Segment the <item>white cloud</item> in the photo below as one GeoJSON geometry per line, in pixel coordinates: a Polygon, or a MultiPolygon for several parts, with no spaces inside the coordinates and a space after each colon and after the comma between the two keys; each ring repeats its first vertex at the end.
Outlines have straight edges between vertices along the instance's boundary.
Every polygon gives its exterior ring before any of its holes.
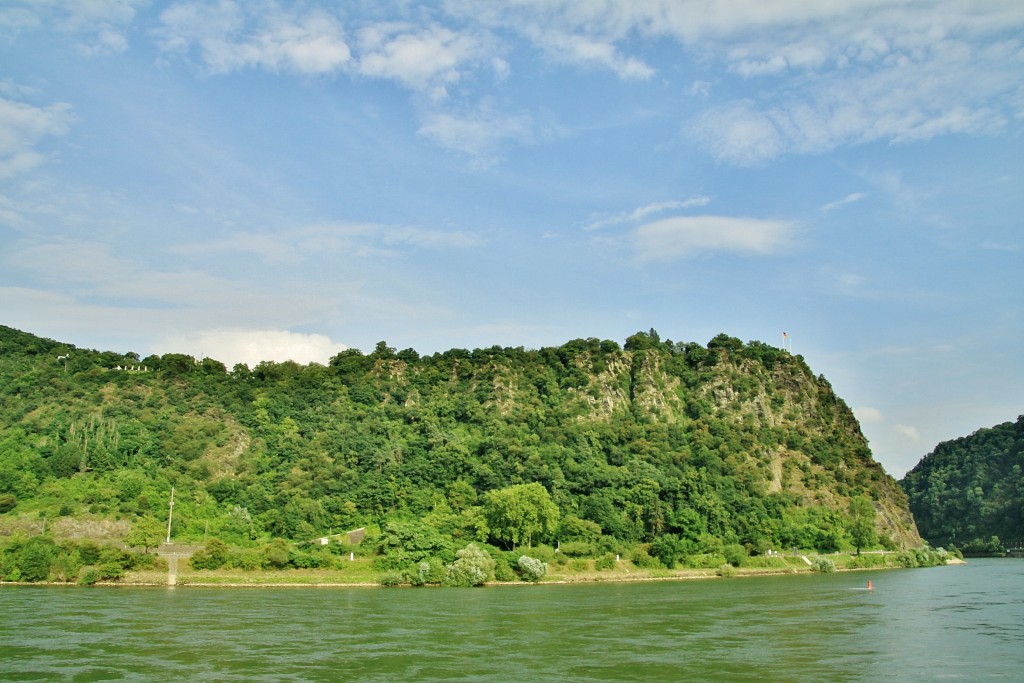
{"type": "Polygon", "coordinates": [[[473,110],[463,113],[436,111],[427,115],[418,132],[422,136],[450,151],[469,157],[477,168],[486,168],[498,162],[501,147],[507,142],[530,144],[539,139],[554,137],[555,131],[551,128],[540,128],[529,115],[505,114],[485,104],[473,110]]]}
{"type": "Polygon", "coordinates": [[[331,357],[347,349],[346,345],[333,341],[325,335],[298,333],[286,330],[262,329],[214,329],[183,335],[170,335],[156,345],[165,352],[183,352],[222,361],[229,369],[240,362],[252,368],[262,361],[284,362],[290,360],[301,364],[316,363],[326,364],[331,357]]]}
{"type": "Polygon", "coordinates": [[[614,225],[637,222],[651,215],[671,210],[678,210],[696,207],[702,207],[707,205],[711,202],[711,198],[706,196],[695,196],[681,202],[677,200],[651,203],[637,208],[630,212],[626,212],[599,219],[585,226],[583,230],[589,232],[614,225]]]}
{"type": "Polygon", "coordinates": [[[422,28],[405,24],[383,23],[366,27],[359,32],[359,58],[355,70],[362,75],[396,80],[411,89],[428,92],[438,100],[447,95],[447,86],[460,81],[462,68],[476,61],[488,61],[499,75],[507,73],[508,64],[500,61],[482,59],[487,55],[483,38],[465,33],[459,33],[438,25],[433,25],[422,28]]]}
{"type": "Polygon", "coordinates": [[[45,155],[36,148],[39,142],[46,137],[63,135],[68,131],[72,118],[70,105],[62,103],[40,107],[0,97],[0,179],[9,178],[29,170],[43,163],[45,155]]]}
{"type": "Polygon", "coordinates": [[[668,218],[641,226],[633,232],[634,247],[638,260],[643,262],[672,260],[693,255],[717,252],[731,252],[764,255],[774,253],[789,243],[794,229],[793,224],[787,221],[719,216],[697,216],[668,218]]]}
{"type": "Polygon", "coordinates": [[[867,197],[866,193],[859,192],[846,195],[844,198],[824,205],[821,209],[824,212],[828,212],[845,205],[861,201],[867,197]]]}
{"type": "Polygon", "coordinates": [[[539,30],[534,34],[534,42],[543,47],[553,59],[566,63],[585,66],[593,65],[608,69],[624,80],[647,80],[655,74],[655,70],[639,59],[624,56],[620,54],[614,43],[578,33],[565,33],[554,31],[539,30]]]}
{"type": "Polygon", "coordinates": [[[920,441],[921,436],[917,428],[908,425],[900,424],[895,424],[893,427],[894,431],[906,438],[914,442],[920,441]]]}
{"type": "Polygon", "coordinates": [[[878,424],[884,422],[884,417],[881,411],[876,408],[868,406],[863,406],[854,409],[855,417],[862,423],[878,424]]]}
{"type": "MultiPolygon", "coordinates": [[[[568,0],[526,0],[483,8],[468,0],[452,0],[445,6],[463,19],[520,34],[557,62],[605,67],[623,78],[649,78],[655,71],[627,51],[641,39],[648,41],[670,39],[708,64],[716,62],[744,81],[751,98],[718,103],[685,127],[720,162],[751,167],[785,154],[812,154],[878,140],[905,143],[951,134],[985,135],[1003,129],[1020,115],[1020,74],[1024,66],[1024,5],[1014,0],[994,0],[981,4],[955,0],[931,0],[909,3],[898,0],[843,0],[809,4],[800,0],[705,2],[701,0],[650,0],[636,3],[568,0]]],[[[710,85],[698,82],[688,92],[708,97],[710,85]]]]}
{"type": "Polygon", "coordinates": [[[689,134],[699,144],[709,150],[719,161],[741,166],[756,166],[783,153],[786,148],[786,142],[781,132],[771,118],[758,110],[751,100],[742,100],[727,105],[714,108],[701,115],[690,127],[689,134]]]}
{"type": "Polygon", "coordinates": [[[178,3],[164,10],[160,17],[162,25],[158,33],[162,50],[184,54],[196,49],[207,71],[216,74],[225,74],[238,69],[257,67],[272,71],[289,71],[302,74],[325,74],[338,71],[350,61],[351,53],[340,22],[325,11],[313,10],[303,13],[287,12],[274,6],[263,6],[264,12],[250,12],[250,5],[243,6],[230,0],[221,0],[216,4],[201,2],[178,3]]]}

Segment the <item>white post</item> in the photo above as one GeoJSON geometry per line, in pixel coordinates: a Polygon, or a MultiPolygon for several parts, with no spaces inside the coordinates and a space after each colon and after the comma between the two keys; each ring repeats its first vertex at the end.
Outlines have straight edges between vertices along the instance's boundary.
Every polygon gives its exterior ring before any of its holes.
{"type": "Polygon", "coordinates": [[[172,485],[171,497],[170,495],[169,511],[167,533],[166,543],[170,545],[171,539],[171,525],[173,510],[174,487],[172,485]]]}

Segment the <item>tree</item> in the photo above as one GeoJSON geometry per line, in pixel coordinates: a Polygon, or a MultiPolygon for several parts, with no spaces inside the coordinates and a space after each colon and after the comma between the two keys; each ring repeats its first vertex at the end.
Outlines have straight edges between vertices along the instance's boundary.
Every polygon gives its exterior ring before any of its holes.
{"type": "Polygon", "coordinates": [[[875,528],[876,511],[874,505],[870,499],[864,496],[858,496],[851,499],[848,510],[849,520],[849,531],[858,555],[860,555],[861,549],[874,543],[876,539],[875,528]]]}
{"type": "Polygon", "coordinates": [[[143,547],[146,553],[151,548],[159,546],[165,537],[165,527],[163,523],[153,517],[147,516],[139,519],[134,523],[131,529],[125,537],[124,542],[127,546],[136,547],[143,547]]]}
{"type": "Polygon", "coordinates": [[[533,540],[553,533],[558,526],[559,512],[557,505],[553,502],[548,492],[541,484],[534,482],[490,491],[485,494],[484,512],[493,538],[511,544],[513,548],[522,543],[532,547],[533,540]]]}

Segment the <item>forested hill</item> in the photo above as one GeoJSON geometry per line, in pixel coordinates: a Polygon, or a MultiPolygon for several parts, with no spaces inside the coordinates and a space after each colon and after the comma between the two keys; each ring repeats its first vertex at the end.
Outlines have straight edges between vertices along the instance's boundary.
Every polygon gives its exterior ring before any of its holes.
{"type": "Polygon", "coordinates": [[[166,520],[168,493],[175,486],[174,536],[183,540],[214,537],[239,545],[273,537],[299,539],[403,518],[428,525],[450,538],[506,543],[481,512],[486,493],[526,483],[540,483],[557,507],[557,525],[543,526],[538,542],[612,539],[629,545],[666,538],[691,551],[727,543],[745,543],[752,552],[791,547],[833,549],[851,547],[847,515],[851,498],[865,496],[875,504],[877,540],[892,547],[921,544],[903,492],[873,459],[853,414],[823,377],[815,377],[802,358],[770,346],[720,335],[707,344],[663,342],[654,330],[629,337],[625,344],[588,338],[534,351],[517,348],[459,349],[424,357],[379,343],[373,353],[345,350],[326,365],[264,362],[252,369],[178,354],[148,357],[91,351],[0,326],[0,527],[45,516],[54,528],[73,522],[124,528],[140,519],[166,520]]]}
{"type": "Polygon", "coordinates": [[[935,546],[947,546],[952,543],[968,551],[999,551],[1003,546],[997,541],[1024,541],[1024,415],[1014,421],[979,430],[969,436],[941,443],[912,469],[900,483],[909,495],[910,505],[923,536],[935,546]],[[991,543],[993,536],[999,537],[995,543],[991,543]]]}

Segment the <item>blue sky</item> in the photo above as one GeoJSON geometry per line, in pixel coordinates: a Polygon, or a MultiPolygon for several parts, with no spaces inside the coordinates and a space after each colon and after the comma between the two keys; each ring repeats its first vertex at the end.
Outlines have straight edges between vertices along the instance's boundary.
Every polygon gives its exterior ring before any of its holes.
{"type": "Polygon", "coordinates": [[[350,2],[59,0],[9,0],[0,7],[0,323],[86,347],[146,354],[182,352],[253,365],[261,359],[323,362],[346,346],[370,351],[378,340],[426,354],[451,348],[558,345],[580,336],[623,340],[635,331],[656,328],[665,339],[705,342],[718,333],[781,344],[783,335],[856,411],[878,460],[898,478],[937,444],[1024,413],[1024,224],[1024,5],[1017,0],[833,0],[733,0],[350,2]]]}

